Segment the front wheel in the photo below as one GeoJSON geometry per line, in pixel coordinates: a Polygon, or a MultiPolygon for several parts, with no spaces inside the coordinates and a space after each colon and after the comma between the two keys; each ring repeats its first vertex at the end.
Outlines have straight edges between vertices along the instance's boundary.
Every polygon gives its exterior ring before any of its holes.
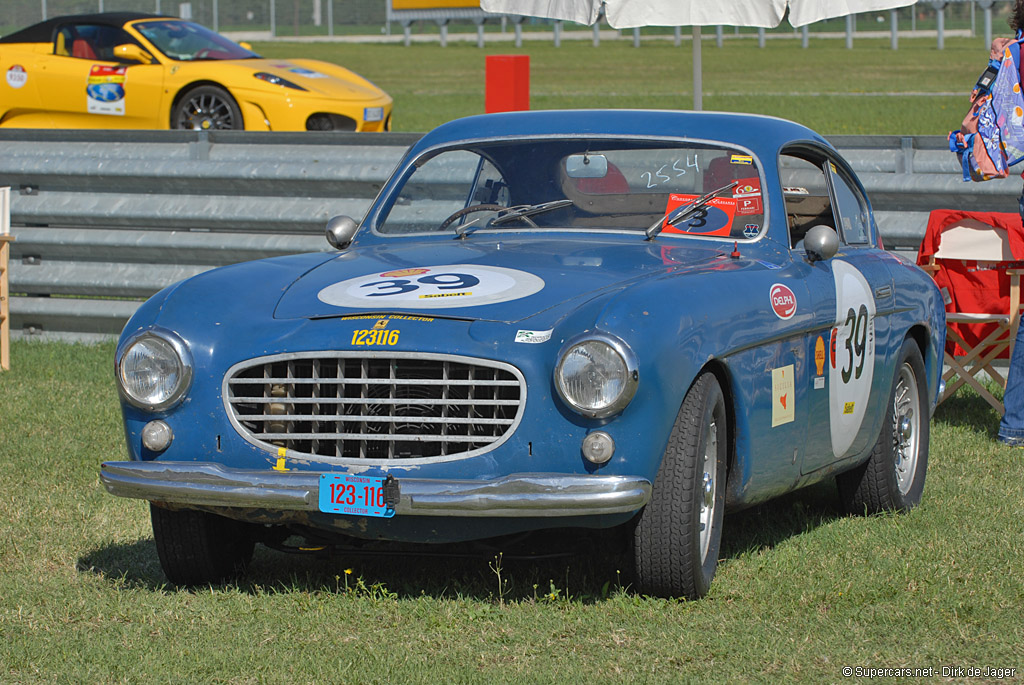
{"type": "Polygon", "coordinates": [[[722,530],[727,469],[727,415],[725,401],[719,382],[712,372],[703,372],[689,389],[678,414],[653,489],[651,499],[639,515],[634,531],[633,552],[636,581],[642,593],[666,597],[700,598],[707,593],[716,570],[722,530]]]}
{"type": "Polygon", "coordinates": [[[217,583],[236,573],[243,571],[253,556],[254,543],[250,528],[247,524],[205,512],[190,510],[170,510],[151,503],[151,517],[156,547],[161,565],[168,580],[175,585],[191,586],[217,583]]]}
{"type": "Polygon", "coordinates": [[[234,129],[240,130],[244,128],[243,118],[237,103],[227,91],[220,87],[207,85],[193,88],[184,93],[174,107],[171,116],[171,128],[197,130],[234,129]]]}
{"type": "Polygon", "coordinates": [[[920,350],[913,340],[907,339],[903,345],[892,386],[881,431],[868,461],[854,470],[838,475],[837,482],[844,507],[850,513],[874,514],[885,511],[901,511],[909,509],[918,504],[922,495],[925,481],[929,446],[929,418],[926,405],[927,391],[923,358],[920,350]]]}

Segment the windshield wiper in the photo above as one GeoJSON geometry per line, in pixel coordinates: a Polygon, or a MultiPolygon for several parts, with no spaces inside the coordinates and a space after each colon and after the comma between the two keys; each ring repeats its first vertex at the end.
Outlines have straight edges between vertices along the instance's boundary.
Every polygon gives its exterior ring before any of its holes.
{"type": "Polygon", "coordinates": [[[565,199],[532,205],[524,205],[512,207],[506,212],[500,214],[490,222],[490,225],[495,225],[519,218],[524,218],[549,211],[566,207],[573,204],[572,200],[565,199]]]}
{"type": "Polygon", "coordinates": [[[660,233],[665,225],[675,226],[709,203],[713,199],[738,185],[740,181],[734,181],[729,184],[705,194],[693,202],[673,209],[645,230],[646,240],[652,240],[660,233]]]}
{"type": "Polygon", "coordinates": [[[538,226],[528,218],[538,214],[566,207],[573,204],[572,200],[565,199],[530,205],[518,205],[501,210],[496,217],[485,224],[480,223],[482,217],[469,221],[456,229],[456,239],[461,238],[481,228],[495,226],[516,219],[523,219],[534,228],[538,226]]]}

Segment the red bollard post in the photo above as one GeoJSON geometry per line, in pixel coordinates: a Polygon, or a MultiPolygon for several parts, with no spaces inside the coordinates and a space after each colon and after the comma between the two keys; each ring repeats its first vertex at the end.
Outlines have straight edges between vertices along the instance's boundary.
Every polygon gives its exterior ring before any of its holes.
{"type": "Polygon", "coordinates": [[[529,55],[496,55],[486,57],[486,82],[485,109],[486,113],[525,110],[529,110],[529,55]]]}

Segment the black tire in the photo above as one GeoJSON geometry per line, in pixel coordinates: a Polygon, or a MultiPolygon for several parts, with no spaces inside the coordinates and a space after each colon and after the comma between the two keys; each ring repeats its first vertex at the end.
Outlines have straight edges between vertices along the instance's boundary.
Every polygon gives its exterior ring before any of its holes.
{"type": "Polygon", "coordinates": [[[225,90],[217,86],[206,85],[192,88],[187,91],[179,98],[172,111],[170,124],[172,129],[203,130],[228,129],[244,130],[244,122],[240,109],[232,96],[225,90]]]}
{"type": "Polygon", "coordinates": [[[229,577],[244,571],[252,557],[254,544],[249,525],[244,523],[205,512],[190,510],[169,510],[151,503],[151,517],[155,541],[160,563],[168,580],[175,585],[190,586],[219,583],[229,577]]]}
{"type": "Polygon", "coordinates": [[[675,421],[661,465],[654,484],[651,499],[638,516],[633,534],[633,550],[635,579],[640,593],[664,597],[700,598],[708,592],[717,567],[724,511],[728,445],[727,415],[725,401],[719,382],[712,372],[703,372],[689,389],[675,421]]]}
{"type": "Polygon", "coordinates": [[[922,495],[926,476],[929,445],[929,418],[927,410],[927,390],[923,357],[916,343],[909,339],[904,342],[894,376],[885,417],[878,439],[867,462],[856,468],[837,476],[837,483],[844,508],[850,513],[870,515],[886,511],[901,511],[909,509],[918,504],[922,495]]]}

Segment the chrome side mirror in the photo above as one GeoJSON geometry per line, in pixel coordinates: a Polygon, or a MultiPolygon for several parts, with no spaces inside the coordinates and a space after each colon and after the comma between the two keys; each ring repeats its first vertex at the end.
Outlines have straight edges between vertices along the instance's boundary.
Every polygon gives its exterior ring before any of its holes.
{"type": "Polygon", "coordinates": [[[340,215],[332,218],[327,222],[326,229],[326,238],[329,244],[336,249],[343,250],[347,248],[351,243],[357,231],[359,226],[357,222],[349,216],[340,215]]]}
{"type": "Polygon", "coordinates": [[[822,261],[830,259],[839,251],[839,240],[836,231],[827,225],[817,225],[808,230],[804,238],[804,247],[810,262],[822,261]]]}

